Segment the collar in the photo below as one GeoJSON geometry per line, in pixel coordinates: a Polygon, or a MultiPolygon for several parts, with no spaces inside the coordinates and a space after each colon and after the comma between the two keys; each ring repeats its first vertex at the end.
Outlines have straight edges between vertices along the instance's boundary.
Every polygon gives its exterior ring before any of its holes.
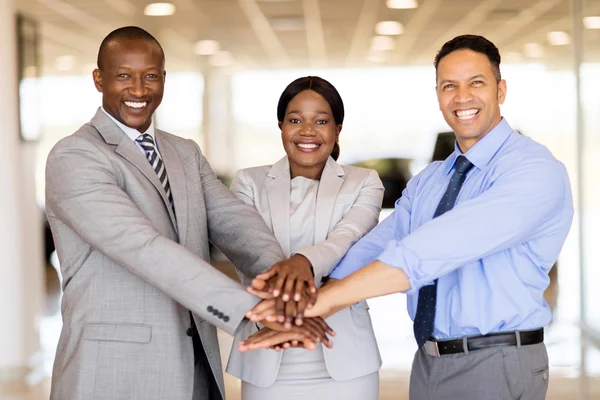
{"type": "MultiPolygon", "coordinates": [[[[267,174],[269,177],[275,178],[281,174],[287,172],[289,177],[289,168],[290,170],[289,161],[287,155],[282,157],[279,161],[272,165],[267,174]]],[[[336,175],[340,177],[345,176],[345,172],[342,166],[339,164],[330,156],[327,161],[323,171],[325,174],[327,170],[331,170],[336,175]]]]}
{"type": "Polygon", "coordinates": [[[456,159],[462,154],[480,170],[487,166],[493,157],[502,146],[503,144],[514,131],[503,117],[500,122],[487,134],[481,139],[466,153],[463,154],[455,141],[455,151],[444,161],[443,170],[445,175],[449,174],[452,170],[455,164],[456,159]]]}
{"type": "MultiPolygon", "coordinates": [[[[116,119],[111,115],[102,107],[100,109],[128,136],[131,140],[135,142],[135,141],[142,133],[135,129],[127,126],[123,124],[116,119]]],[[[153,121],[150,126],[144,134],[149,134],[155,141],[155,131],[153,121]]]]}

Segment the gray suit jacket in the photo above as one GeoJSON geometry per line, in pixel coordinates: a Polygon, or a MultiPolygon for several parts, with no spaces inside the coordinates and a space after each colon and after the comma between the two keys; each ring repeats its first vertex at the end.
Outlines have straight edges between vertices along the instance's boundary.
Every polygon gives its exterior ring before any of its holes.
{"type": "MultiPolygon", "coordinates": [[[[330,156],[322,173],[316,201],[315,238],[316,245],[294,252],[305,255],[311,262],[315,273],[315,282],[319,287],[322,277],[328,275],[346,253],[350,247],[377,224],[383,197],[384,188],[376,172],[368,169],[339,165],[330,156]]],[[[366,302],[360,302],[329,317],[326,322],[338,333],[332,338],[334,349],[323,348],[327,370],[333,379],[342,381],[364,376],[380,369],[381,361],[366,302]]],[[[239,170],[231,186],[232,192],[247,204],[255,207],[276,236],[286,255],[290,256],[290,227],[289,223],[290,209],[290,175],[288,158],[285,157],[272,166],[265,166],[239,170]]],[[[256,324],[247,324],[236,336],[226,371],[245,381],[260,387],[266,387],[273,384],[278,374],[282,353],[271,350],[258,350],[241,354],[237,349],[237,343],[258,331],[256,324]]],[[[250,279],[240,270],[241,279],[245,282],[250,279]]]]}
{"type": "Polygon", "coordinates": [[[189,309],[193,312],[195,321],[214,376],[224,397],[222,373],[215,325],[232,334],[244,326],[244,315],[258,300],[209,264],[209,240],[222,250],[245,274],[252,276],[265,270],[283,257],[279,244],[254,209],[242,203],[218,180],[195,142],[156,129],[156,141],[167,170],[173,196],[175,212],[171,208],[158,178],[141,150],[99,109],[92,121],[58,143],[49,154],[46,170],[46,210],[55,240],[63,276],[62,329],[53,372],[51,400],[124,399],[189,400],[193,398],[194,366],[192,340],[185,332],[190,326],[189,309]]]}

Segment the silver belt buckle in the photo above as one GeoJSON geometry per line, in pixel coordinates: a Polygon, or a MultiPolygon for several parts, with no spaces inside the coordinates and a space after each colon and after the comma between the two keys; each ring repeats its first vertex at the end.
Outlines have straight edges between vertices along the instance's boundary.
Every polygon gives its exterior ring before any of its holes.
{"type": "Polygon", "coordinates": [[[439,349],[438,347],[438,343],[436,342],[430,341],[426,341],[424,345],[424,350],[429,356],[440,357],[439,349]]]}

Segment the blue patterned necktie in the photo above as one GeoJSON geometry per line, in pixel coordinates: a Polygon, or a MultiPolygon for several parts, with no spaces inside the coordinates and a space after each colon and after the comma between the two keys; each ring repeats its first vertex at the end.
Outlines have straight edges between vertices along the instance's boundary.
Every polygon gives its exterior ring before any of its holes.
{"type": "Polygon", "coordinates": [[[173,208],[173,200],[165,166],[160,156],[156,150],[154,140],[152,136],[148,134],[143,134],[136,138],[136,140],[141,146],[145,153],[148,160],[158,177],[164,189],[170,204],[173,208]]]}
{"type": "MultiPolygon", "coordinates": [[[[436,310],[437,292],[437,286],[438,280],[436,279],[433,284],[422,287],[419,291],[417,307],[413,328],[415,338],[419,348],[429,339],[434,330],[434,323],[436,310]]],[[[453,208],[461,188],[466,178],[467,173],[474,166],[465,156],[459,156],[456,161],[456,165],[454,173],[443,196],[436,209],[433,218],[440,216],[453,208]]]]}

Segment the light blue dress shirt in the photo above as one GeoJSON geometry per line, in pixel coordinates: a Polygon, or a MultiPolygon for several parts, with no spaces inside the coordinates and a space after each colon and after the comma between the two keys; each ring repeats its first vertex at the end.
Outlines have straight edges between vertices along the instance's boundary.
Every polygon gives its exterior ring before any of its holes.
{"type": "Polygon", "coordinates": [[[409,181],[403,195],[396,203],[394,212],[352,247],[331,274],[332,278],[342,279],[376,259],[390,266],[402,269],[408,277],[411,287],[407,292],[408,313],[414,321],[419,289],[439,278],[434,337],[444,339],[506,331],[537,329],[546,325],[551,320],[551,312],[542,295],[549,282],[548,272],[557,258],[570,228],[573,216],[572,197],[568,175],[563,164],[556,160],[547,148],[513,130],[503,118],[500,123],[464,155],[474,164],[461,190],[454,208],[436,219],[432,217],[453,173],[456,158],[463,153],[457,148],[444,162],[434,162],[409,181]]]}

